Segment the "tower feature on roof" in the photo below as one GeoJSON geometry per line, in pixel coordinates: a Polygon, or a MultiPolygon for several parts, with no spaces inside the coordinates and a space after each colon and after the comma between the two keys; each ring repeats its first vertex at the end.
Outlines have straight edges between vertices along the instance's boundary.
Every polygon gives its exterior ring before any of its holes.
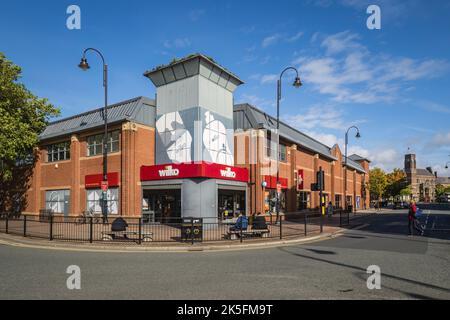
{"type": "Polygon", "coordinates": [[[194,161],[204,161],[228,165],[234,165],[233,112],[233,91],[243,82],[236,76],[205,55],[195,54],[179,60],[174,60],[170,64],[157,67],[150,71],[145,72],[144,76],[148,77],[156,87],[157,94],[156,109],[156,164],[181,163],[188,163],[194,161]]]}

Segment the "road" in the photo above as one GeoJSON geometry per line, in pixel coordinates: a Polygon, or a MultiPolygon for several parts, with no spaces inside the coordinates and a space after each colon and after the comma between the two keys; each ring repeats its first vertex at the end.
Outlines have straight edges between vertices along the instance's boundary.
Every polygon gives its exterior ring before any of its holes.
{"type": "Polygon", "coordinates": [[[440,211],[427,211],[422,219],[427,220],[428,231],[424,237],[406,235],[406,211],[399,210],[360,219],[358,230],[347,230],[343,235],[328,240],[307,244],[272,248],[229,251],[174,253],[105,253],[64,251],[15,247],[0,244],[0,299],[239,299],[450,299],[450,212],[440,211]],[[81,270],[81,290],[69,290],[66,286],[66,268],[70,265],[78,265],[81,270]],[[381,270],[381,289],[368,290],[366,283],[367,275],[366,270],[369,265],[378,265],[381,270]]]}

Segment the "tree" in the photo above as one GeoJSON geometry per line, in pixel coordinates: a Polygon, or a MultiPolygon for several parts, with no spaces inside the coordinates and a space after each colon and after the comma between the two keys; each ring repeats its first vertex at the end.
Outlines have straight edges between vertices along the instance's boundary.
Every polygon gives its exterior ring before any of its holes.
{"type": "Polygon", "coordinates": [[[396,168],[391,172],[386,175],[387,183],[385,195],[389,197],[395,198],[401,195],[400,193],[403,189],[407,187],[407,179],[405,174],[403,170],[396,168]]]}
{"type": "Polygon", "coordinates": [[[436,195],[437,199],[438,198],[445,194],[446,190],[446,188],[441,184],[437,184],[435,189],[436,195]]]}
{"type": "Polygon", "coordinates": [[[399,195],[402,196],[411,196],[412,194],[412,189],[411,185],[409,185],[406,187],[401,190],[400,189],[399,195]]]}
{"type": "Polygon", "coordinates": [[[35,149],[39,140],[39,135],[46,127],[50,118],[59,114],[59,110],[49,103],[47,99],[39,98],[31,93],[23,84],[18,82],[21,76],[21,68],[6,58],[4,54],[0,52],[0,174],[0,212],[4,212],[13,205],[15,206],[22,201],[20,194],[25,195],[29,178],[37,156],[35,149]]]}
{"type": "Polygon", "coordinates": [[[378,168],[373,168],[375,169],[370,170],[369,181],[369,186],[370,192],[378,201],[378,206],[386,190],[387,184],[387,178],[385,173],[382,169],[378,168]]]}

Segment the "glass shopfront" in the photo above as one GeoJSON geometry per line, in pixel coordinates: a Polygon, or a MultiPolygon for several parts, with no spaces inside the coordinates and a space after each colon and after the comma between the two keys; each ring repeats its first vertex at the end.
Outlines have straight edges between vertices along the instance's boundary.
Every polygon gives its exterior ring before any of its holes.
{"type": "MultiPolygon", "coordinates": [[[[264,193],[264,210],[265,212],[276,213],[277,193],[275,189],[266,189],[264,193]]],[[[286,189],[282,189],[280,195],[280,212],[285,212],[286,210],[286,203],[287,191],[286,189]]]]}
{"type": "Polygon", "coordinates": [[[245,214],[246,210],[246,195],[245,191],[238,190],[218,189],[218,216],[220,220],[232,219],[238,216],[241,212],[245,214]]]}
{"type": "Polygon", "coordinates": [[[181,217],[181,189],[153,190],[143,190],[142,208],[143,223],[155,222],[168,223],[174,223],[179,221],[176,219],[181,217]]]}

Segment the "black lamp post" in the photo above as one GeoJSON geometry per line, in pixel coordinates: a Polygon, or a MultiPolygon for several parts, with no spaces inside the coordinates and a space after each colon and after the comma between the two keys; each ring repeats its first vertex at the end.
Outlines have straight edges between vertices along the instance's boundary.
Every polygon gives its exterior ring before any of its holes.
{"type": "Polygon", "coordinates": [[[450,161],[448,161],[445,166],[445,170],[446,169],[450,168],[448,166],[450,162],[450,161]]]}
{"type": "Polygon", "coordinates": [[[347,154],[348,138],[348,134],[350,130],[350,129],[354,128],[357,132],[355,137],[358,138],[360,138],[361,137],[359,129],[357,126],[352,126],[348,128],[345,134],[345,163],[344,182],[344,199],[346,207],[345,206],[346,210],[348,206],[347,203],[347,154]]]}
{"type": "Polygon", "coordinates": [[[98,54],[102,60],[103,66],[103,76],[104,98],[104,107],[103,111],[104,125],[103,148],[103,169],[102,192],[102,210],[103,222],[107,222],[107,191],[103,191],[103,184],[105,184],[107,189],[108,182],[107,171],[107,155],[108,151],[107,140],[108,131],[107,118],[107,67],[104,57],[100,51],[94,48],[88,48],[83,51],[83,54],[80,64],[78,65],[81,69],[85,71],[90,68],[86,58],[86,54],[88,51],[92,51],[98,54]]]}
{"type": "MultiPolygon", "coordinates": [[[[280,183],[279,178],[279,159],[280,155],[279,152],[280,148],[279,133],[279,111],[281,96],[281,89],[282,77],[285,72],[289,70],[292,70],[296,72],[296,76],[293,85],[294,87],[298,88],[303,85],[300,79],[299,74],[297,69],[293,67],[286,67],[281,73],[279,78],[277,82],[277,128],[276,132],[278,140],[277,143],[277,153],[276,157],[277,161],[277,173],[276,180],[277,188],[280,183]]],[[[277,223],[279,218],[280,204],[280,195],[277,189],[276,196],[276,221],[277,223]]]]}

